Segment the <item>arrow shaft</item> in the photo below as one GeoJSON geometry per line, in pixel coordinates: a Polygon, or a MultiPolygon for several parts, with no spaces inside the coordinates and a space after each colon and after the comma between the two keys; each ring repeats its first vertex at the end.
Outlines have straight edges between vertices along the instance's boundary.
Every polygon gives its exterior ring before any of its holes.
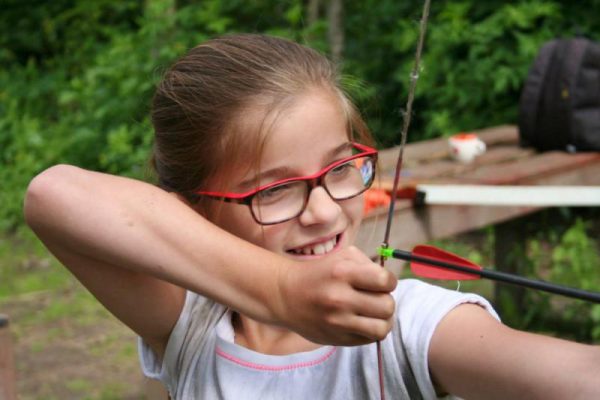
{"type": "Polygon", "coordinates": [[[565,286],[554,284],[544,281],[531,279],[520,276],[502,272],[485,269],[474,269],[456,264],[417,255],[406,251],[395,249],[392,253],[393,258],[400,259],[407,261],[414,261],[429,265],[467,273],[477,275],[487,279],[517,285],[543,291],[597,303],[600,303],[600,293],[586,291],[565,286]]]}

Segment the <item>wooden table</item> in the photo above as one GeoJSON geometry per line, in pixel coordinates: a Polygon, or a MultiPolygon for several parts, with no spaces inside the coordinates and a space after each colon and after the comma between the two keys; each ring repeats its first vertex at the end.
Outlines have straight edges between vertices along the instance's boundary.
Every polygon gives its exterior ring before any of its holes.
{"type": "MultiPolygon", "coordinates": [[[[600,185],[600,152],[570,154],[558,151],[539,153],[531,149],[521,148],[518,143],[518,131],[516,126],[508,125],[475,131],[486,144],[488,150],[471,164],[464,165],[452,160],[449,156],[446,138],[424,141],[407,145],[405,149],[403,170],[400,181],[403,186],[423,183],[450,184],[512,185],[600,185]]],[[[539,207],[509,206],[505,207],[489,206],[463,206],[429,205],[415,207],[411,200],[398,200],[390,236],[390,248],[411,249],[414,245],[459,234],[516,219],[540,209],[539,207]]],[[[375,250],[381,243],[384,233],[387,208],[382,207],[367,213],[356,244],[369,255],[375,256],[375,250]]],[[[398,151],[397,147],[380,151],[380,187],[391,187],[398,151]]],[[[392,262],[391,268],[399,272],[401,267],[399,262],[392,262]]]]}

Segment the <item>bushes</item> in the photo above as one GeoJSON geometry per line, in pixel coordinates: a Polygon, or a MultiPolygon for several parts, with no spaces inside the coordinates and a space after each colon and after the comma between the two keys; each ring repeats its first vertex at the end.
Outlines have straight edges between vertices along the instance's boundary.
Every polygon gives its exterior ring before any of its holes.
{"type": "MultiPolygon", "coordinates": [[[[0,229],[14,228],[21,223],[21,202],[27,183],[34,175],[52,164],[71,163],[87,168],[143,178],[151,136],[148,114],[151,94],[162,69],[192,46],[212,35],[238,31],[270,33],[301,40],[322,51],[327,51],[327,23],[324,17],[308,26],[306,4],[301,0],[243,2],[238,0],[197,2],[180,0],[71,2],[64,0],[27,4],[13,0],[7,3],[0,17],[0,62],[5,66],[0,72],[0,178],[3,186],[0,213],[0,229]]],[[[584,7],[573,2],[548,0],[514,2],[465,0],[433,3],[409,141],[413,141],[498,124],[515,122],[520,86],[539,45],[551,37],[574,34],[569,16],[577,16],[577,26],[585,32],[600,32],[593,10],[600,10],[600,1],[594,1],[584,7]]],[[[401,123],[399,110],[405,105],[408,73],[412,66],[421,1],[368,0],[360,2],[345,2],[344,26],[346,38],[342,68],[350,91],[360,104],[380,144],[385,147],[397,143],[401,123]]]]}
{"type": "MultiPolygon", "coordinates": [[[[522,83],[541,44],[556,36],[573,36],[577,30],[600,39],[600,30],[595,20],[581,13],[582,6],[573,5],[565,1],[524,1],[516,2],[494,1],[433,1],[415,102],[415,109],[409,141],[448,135],[461,131],[514,122],[517,117],[517,104],[522,83]],[[571,19],[574,14],[579,14],[581,18],[571,19]]],[[[374,101],[370,96],[363,104],[369,111],[369,120],[383,146],[397,143],[401,124],[399,110],[404,106],[412,65],[420,15],[420,2],[409,2],[366,1],[352,3],[348,36],[355,38],[348,45],[348,69],[369,82],[378,97],[378,108],[371,110],[368,105],[374,101]]],[[[600,11],[600,2],[590,6],[600,11]]]]}
{"type": "MultiPolygon", "coordinates": [[[[512,247],[508,255],[518,266],[519,275],[579,289],[596,292],[600,291],[600,238],[599,234],[600,220],[600,210],[588,208],[551,208],[523,217],[512,224],[513,233],[519,238],[518,243],[512,247]]],[[[597,343],[600,339],[600,305],[585,301],[532,289],[523,289],[521,298],[519,288],[505,283],[494,283],[489,279],[460,282],[460,291],[478,293],[491,300],[506,325],[528,331],[540,332],[589,343],[597,343]],[[501,293],[494,292],[498,285],[504,289],[501,293]],[[505,291],[512,288],[517,289],[517,293],[505,291]]],[[[438,241],[433,244],[471,260],[476,263],[490,269],[497,267],[495,243],[497,239],[495,227],[488,227],[482,230],[438,241]]],[[[453,290],[457,288],[457,281],[429,281],[453,290]]],[[[413,277],[411,273],[406,272],[405,277],[413,277]]]]}
{"type": "MultiPolygon", "coordinates": [[[[555,282],[589,291],[600,291],[600,260],[598,243],[593,240],[592,225],[580,217],[576,217],[575,222],[564,231],[560,233],[550,230],[546,236],[551,247],[544,251],[540,241],[535,239],[531,240],[529,244],[530,253],[538,262],[534,264],[534,273],[538,276],[547,274],[550,280],[555,282]]],[[[560,320],[573,321],[580,324],[580,328],[577,332],[577,339],[596,341],[600,340],[600,305],[577,301],[560,303],[560,320]]],[[[536,317],[543,321],[547,308],[543,302],[533,305],[540,314],[536,317]]],[[[548,325],[548,329],[553,329],[552,323],[548,325]]]]}

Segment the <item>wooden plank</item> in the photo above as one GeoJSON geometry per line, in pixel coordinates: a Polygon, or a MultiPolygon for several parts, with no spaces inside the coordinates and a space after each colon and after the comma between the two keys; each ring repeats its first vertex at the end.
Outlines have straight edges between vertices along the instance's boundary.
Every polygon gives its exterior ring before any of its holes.
{"type": "MultiPolygon", "coordinates": [[[[600,153],[587,153],[569,154],[562,152],[537,153],[533,149],[521,148],[518,144],[518,131],[515,126],[508,125],[475,131],[488,147],[488,151],[472,164],[463,165],[450,160],[446,138],[442,138],[409,144],[406,148],[400,190],[410,189],[420,183],[453,183],[503,185],[509,184],[542,185],[600,185],[600,153]]],[[[404,200],[397,202],[391,233],[390,246],[407,249],[417,244],[474,230],[530,214],[540,209],[535,207],[437,206],[412,207],[412,202],[404,200]]],[[[357,246],[372,257],[376,257],[376,249],[380,244],[385,226],[387,206],[371,211],[365,218],[357,239],[357,246]]],[[[380,151],[380,170],[378,187],[391,190],[398,148],[393,148],[380,151]]],[[[396,264],[391,270],[399,271],[400,262],[396,264]]]]}
{"type": "MultiPolygon", "coordinates": [[[[404,165],[409,166],[421,163],[448,157],[448,149],[447,138],[439,138],[435,139],[411,143],[406,146],[404,156],[404,165]]],[[[501,144],[512,144],[516,149],[518,141],[518,132],[516,127],[512,125],[506,125],[474,131],[485,142],[488,148],[501,144]]],[[[379,163],[382,170],[394,169],[396,164],[399,150],[399,146],[379,151],[379,163]]]]}
{"type": "MultiPolygon", "coordinates": [[[[415,245],[436,239],[443,238],[482,228],[488,225],[494,224],[529,214],[541,208],[533,207],[501,207],[467,206],[434,206],[412,207],[410,201],[399,201],[394,217],[391,233],[390,246],[405,249],[411,248],[415,245]]],[[[536,184],[557,185],[561,184],[580,185],[600,185],[600,162],[590,162],[576,168],[560,171],[550,175],[539,176],[531,181],[525,180],[519,183],[528,184],[536,184]]],[[[358,247],[371,257],[376,257],[376,248],[381,245],[385,226],[387,208],[383,207],[366,216],[356,241],[358,247]]],[[[399,263],[391,269],[399,273],[399,263]]]]}
{"type": "Polygon", "coordinates": [[[527,185],[527,184],[546,185],[579,185],[600,186],[600,159],[596,162],[591,162],[576,168],[565,169],[558,174],[549,174],[525,178],[517,183],[527,185]]]}
{"type": "Polygon", "coordinates": [[[509,162],[485,166],[465,173],[461,178],[466,183],[489,184],[493,185],[514,184],[526,181],[530,182],[551,175],[560,175],[569,170],[583,168],[587,165],[600,162],[600,152],[588,153],[569,154],[561,152],[549,152],[537,154],[532,157],[527,158],[514,163],[509,162]]]}
{"type": "Polygon", "coordinates": [[[9,329],[9,320],[7,316],[0,314],[0,400],[17,400],[16,383],[16,374],[14,364],[14,355],[13,351],[12,340],[9,329]]]}
{"type": "Polygon", "coordinates": [[[519,141],[519,137],[518,128],[514,125],[503,125],[501,126],[492,127],[473,131],[485,142],[487,146],[496,145],[501,143],[504,144],[518,145],[519,141]]]}
{"type": "MultiPolygon", "coordinates": [[[[499,163],[518,162],[534,154],[534,150],[503,146],[499,146],[492,148],[473,163],[469,164],[464,164],[448,159],[450,158],[435,160],[431,162],[408,168],[403,170],[401,177],[401,187],[409,187],[421,183],[460,183],[463,176],[470,176],[466,173],[488,166],[492,167],[499,163]]],[[[393,186],[394,170],[385,170],[378,173],[379,179],[376,183],[376,187],[391,191],[393,186]]]]}
{"type": "Polygon", "coordinates": [[[535,150],[529,148],[525,148],[503,145],[500,145],[489,148],[487,152],[477,158],[474,165],[487,165],[510,161],[517,162],[535,154],[535,150]]]}

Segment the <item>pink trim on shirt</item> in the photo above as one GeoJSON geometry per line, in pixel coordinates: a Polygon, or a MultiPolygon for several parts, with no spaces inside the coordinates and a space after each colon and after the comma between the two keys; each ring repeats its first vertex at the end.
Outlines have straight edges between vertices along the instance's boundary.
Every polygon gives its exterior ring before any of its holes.
{"type": "Polygon", "coordinates": [[[277,371],[290,370],[299,368],[310,367],[321,363],[327,360],[335,351],[337,347],[333,347],[328,353],[317,359],[309,362],[304,362],[286,365],[278,366],[263,365],[245,361],[238,358],[227,353],[217,346],[216,349],[216,354],[230,361],[242,366],[254,369],[266,371],[277,371]]]}

